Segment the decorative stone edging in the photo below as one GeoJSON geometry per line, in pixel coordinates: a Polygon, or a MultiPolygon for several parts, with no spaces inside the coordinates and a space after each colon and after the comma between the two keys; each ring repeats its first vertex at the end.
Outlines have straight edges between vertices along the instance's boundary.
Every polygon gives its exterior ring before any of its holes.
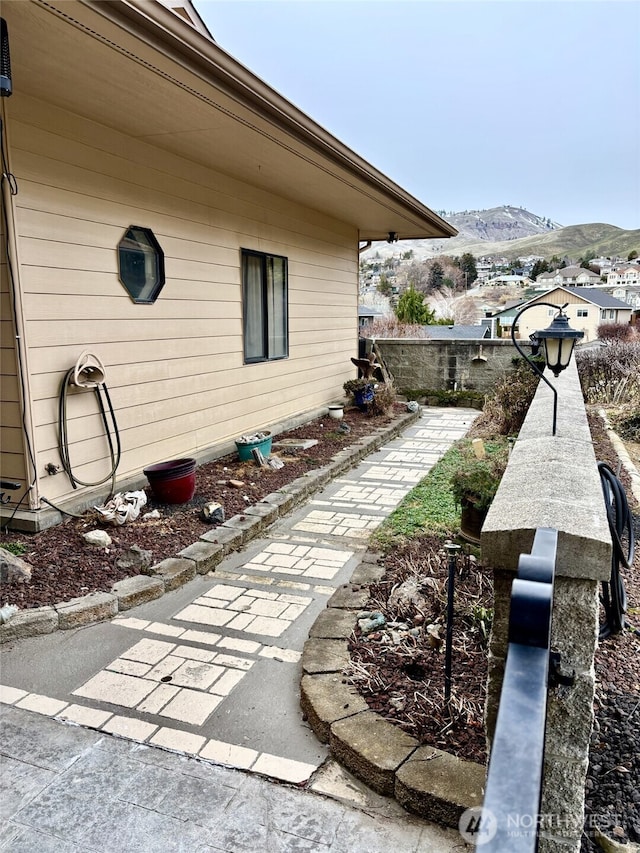
{"type": "Polygon", "coordinates": [[[393,797],[407,809],[430,820],[455,828],[464,809],[482,805],[486,771],[484,766],[458,758],[434,747],[425,746],[380,715],[370,710],[362,697],[346,683],[342,673],[349,661],[348,640],[357,623],[357,613],[367,603],[368,587],[383,576],[384,570],[378,563],[379,555],[367,552],[348,583],[336,591],[312,627],[302,654],[301,707],[312,729],[320,741],[328,744],[332,756],[358,778],[378,793],[393,797]]]}
{"type": "Polygon", "coordinates": [[[623,441],[614,430],[604,409],[599,409],[598,412],[602,419],[608,436],[620,461],[628,473],[631,480],[631,491],[636,501],[640,504],[640,475],[625,446],[623,441]]]}
{"type": "Polygon", "coordinates": [[[178,553],[175,557],[168,558],[150,568],[150,575],[136,575],[115,583],[110,592],[97,592],[62,603],[20,611],[4,624],[0,625],[0,645],[13,640],[52,633],[57,630],[69,630],[111,619],[118,613],[155,599],[185,584],[198,574],[204,575],[214,570],[230,552],[238,551],[278,518],[283,516],[333,479],[346,471],[420,418],[420,412],[407,412],[396,417],[389,426],[379,428],[372,434],[337,452],[329,463],[307,473],[248,508],[240,515],[233,516],[218,527],[207,532],[198,540],[178,553]]]}

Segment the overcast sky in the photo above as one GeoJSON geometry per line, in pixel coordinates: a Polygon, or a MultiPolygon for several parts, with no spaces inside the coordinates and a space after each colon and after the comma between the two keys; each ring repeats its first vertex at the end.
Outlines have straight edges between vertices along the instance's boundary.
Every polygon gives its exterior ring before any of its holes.
{"type": "Polygon", "coordinates": [[[517,205],[564,225],[603,222],[631,229],[640,227],[640,3],[636,0],[547,0],[232,0],[195,0],[195,5],[219,45],[331,133],[434,210],[484,209],[503,204],[517,205]]]}

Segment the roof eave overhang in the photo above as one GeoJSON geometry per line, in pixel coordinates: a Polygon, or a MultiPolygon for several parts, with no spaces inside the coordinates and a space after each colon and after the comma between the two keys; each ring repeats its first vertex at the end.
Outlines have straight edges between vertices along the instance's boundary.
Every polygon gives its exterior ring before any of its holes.
{"type": "Polygon", "coordinates": [[[333,165],[352,182],[356,193],[360,185],[387,210],[383,224],[356,223],[359,229],[359,240],[386,240],[390,232],[395,232],[399,240],[454,237],[458,231],[426,206],[342,143],[221,48],[160,3],[150,0],[78,0],[85,5],[158,49],[184,67],[208,80],[215,80],[215,86],[245,106],[258,112],[285,133],[333,165]]]}

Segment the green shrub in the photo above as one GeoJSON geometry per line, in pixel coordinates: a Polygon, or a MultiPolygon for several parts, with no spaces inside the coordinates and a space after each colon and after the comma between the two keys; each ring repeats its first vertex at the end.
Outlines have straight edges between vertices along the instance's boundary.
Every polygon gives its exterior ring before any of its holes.
{"type": "Polygon", "coordinates": [[[26,553],[27,547],[24,543],[20,542],[6,542],[4,543],[0,542],[0,547],[16,556],[21,556],[26,553]]]}
{"type": "Polygon", "coordinates": [[[461,402],[476,401],[484,401],[485,397],[483,393],[472,390],[455,390],[415,389],[402,389],[401,393],[409,400],[417,400],[422,398],[435,399],[438,406],[454,406],[461,402]]]}
{"type": "Polygon", "coordinates": [[[463,498],[468,500],[478,510],[486,510],[490,505],[496,492],[507,465],[509,453],[509,441],[503,437],[497,437],[492,440],[484,442],[485,457],[481,459],[477,458],[470,439],[462,439],[458,444],[460,455],[460,461],[451,478],[452,492],[457,505],[461,504],[463,498]]]}

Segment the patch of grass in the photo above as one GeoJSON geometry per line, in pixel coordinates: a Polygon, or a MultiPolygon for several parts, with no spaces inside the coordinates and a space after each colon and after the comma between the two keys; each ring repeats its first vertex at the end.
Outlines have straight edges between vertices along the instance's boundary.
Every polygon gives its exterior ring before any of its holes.
{"type": "Polygon", "coordinates": [[[427,532],[453,535],[460,525],[460,512],[455,502],[451,484],[451,477],[461,464],[462,459],[460,451],[454,444],[417,486],[408,494],[397,508],[391,513],[372,537],[372,545],[385,551],[420,534],[427,532]]]}
{"type": "Polygon", "coordinates": [[[26,553],[27,549],[26,543],[18,542],[0,542],[0,547],[16,556],[21,556],[26,553]]]}

